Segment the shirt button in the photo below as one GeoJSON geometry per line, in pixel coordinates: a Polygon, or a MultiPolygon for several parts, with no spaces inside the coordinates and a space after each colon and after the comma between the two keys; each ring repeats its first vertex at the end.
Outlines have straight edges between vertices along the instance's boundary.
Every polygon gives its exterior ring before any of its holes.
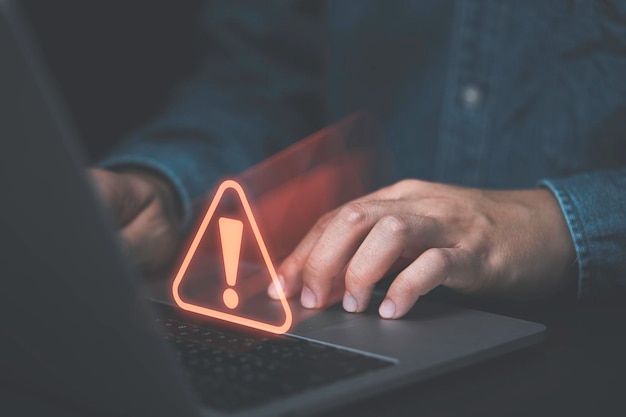
{"type": "Polygon", "coordinates": [[[461,101],[464,107],[469,108],[474,108],[478,107],[481,103],[483,98],[483,94],[480,88],[473,84],[468,84],[462,88],[460,96],[461,101]]]}

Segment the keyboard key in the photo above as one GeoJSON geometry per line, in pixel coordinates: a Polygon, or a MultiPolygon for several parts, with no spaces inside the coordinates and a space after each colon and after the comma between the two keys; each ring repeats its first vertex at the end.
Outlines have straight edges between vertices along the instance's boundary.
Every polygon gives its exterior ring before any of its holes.
{"type": "Polygon", "coordinates": [[[258,405],[289,395],[300,393],[313,388],[354,377],[392,364],[392,362],[351,351],[289,336],[268,337],[253,335],[230,334],[224,331],[204,328],[166,318],[156,320],[162,328],[164,337],[172,344],[179,360],[205,404],[223,411],[236,411],[246,407],[258,405]]]}

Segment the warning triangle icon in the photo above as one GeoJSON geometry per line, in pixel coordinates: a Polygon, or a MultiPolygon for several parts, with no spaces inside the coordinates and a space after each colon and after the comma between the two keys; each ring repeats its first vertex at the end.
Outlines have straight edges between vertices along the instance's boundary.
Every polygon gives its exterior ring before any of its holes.
{"type": "Polygon", "coordinates": [[[277,334],[285,333],[292,325],[292,313],[279,281],[273,264],[248,200],[241,186],[236,181],[228,180],[221,183],[198,228],[173,282],[172,293],[176,304],[182,309],[202,315],[277,334]],[[278,301],[269,301],[265,289],[272,283],[277,287],[278,301]],[[261,304],[259,297],[264,297],[261,304]]]}

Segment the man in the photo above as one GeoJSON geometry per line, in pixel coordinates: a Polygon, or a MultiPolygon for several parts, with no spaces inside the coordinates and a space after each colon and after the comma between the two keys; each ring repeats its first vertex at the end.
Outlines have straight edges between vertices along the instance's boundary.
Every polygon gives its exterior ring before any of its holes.
{"type": "Polygon", "coordinates": [[[206,63],[194,80],[181,90],[165,113],[106,159],[94,174],[119,221],[121,232],[137,260],[146,268],[156,267],[172,253],[179,228],[191,218],[191,201],[207,192],[224,172],[237,172],[311,132],[358,109],[367,109],[382,119],[398,182],[324,215],[278,270],[287,295],[300,295],[303,307],[324,307],[334,279],[345,280],[344,309],[355,313],[367,307],[373,286],[392,267],[401,267],[378,311],[383,318],[401,318],[419,298],[440,284],[465,293],[521,298],[547,297],[575,286],[580,297],[614,294],[626,284],[626,54],[626,2],[530,1],[522,2],[466,1],[282,1],[266,2],[214,1],[207,11],[206,63]]]}

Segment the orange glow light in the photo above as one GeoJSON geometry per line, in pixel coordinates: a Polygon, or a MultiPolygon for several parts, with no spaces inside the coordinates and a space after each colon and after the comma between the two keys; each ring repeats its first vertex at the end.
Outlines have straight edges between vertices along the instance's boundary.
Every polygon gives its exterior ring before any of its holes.
{"type": "MultiPolygon", "coordinates": [[[[178,306],[184,310],[277,334],[282,334],[288,331],[292,323],[292,313],[282,288],[278,280],[276,272],[243,189],[235,180],[225,180],[219,187],[214,198],[209,207],[175,277],[172,287],[173,298],[178,306]],[[285,313],[285,321],[280,325],[275,325],[239,316],[229,312],[216,310],[184,301],[180,295],[179,288],[192,259],[224,193],[228,188],[235,191],[239,197],[268,271],[279,296],[279,300],[285,313]]],[[[224,304],[231,310],[236,308],[239,303],[239,297],[234,287],[237,281],[237,277],[242,237],[243,224],[240,220],[223,217],[219,217],[219,226],[226,279],[229,286],[223,293],[224,304]]]]}

